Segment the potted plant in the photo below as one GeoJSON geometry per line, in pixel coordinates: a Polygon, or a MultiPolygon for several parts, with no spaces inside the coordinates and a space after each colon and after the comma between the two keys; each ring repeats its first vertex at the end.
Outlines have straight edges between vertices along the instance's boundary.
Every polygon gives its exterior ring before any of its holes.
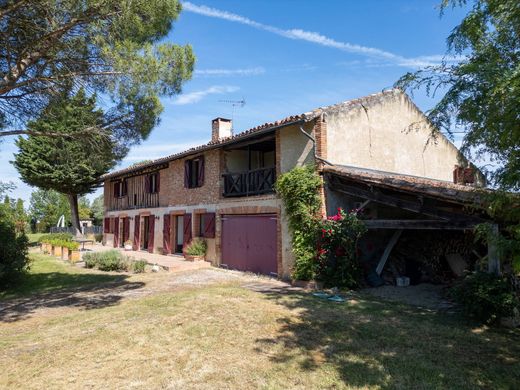
{"type": "Polygon", "coordinates": [[[69,242],[65,241],[64,241],[62,245],[62,254],[61,256],[62,260],[68,260],[69,258],[69,242]]]}
{"type": "Polygon", "coordinates": [[[72,263],[74,263],[80,260],[80,254],[79,247],[79,243],[75,242],[70,242],[68,243],[69,255],[69,261],[72,263]]]}
{"type": "Polygon", "coordinates": [[[124,242],[124,250],[127,251],[131,251],[133,248],[133,244],[132,240],[129,239],[124,242]]]}
{"type": "Polygon", "coordinates": [[[196,261],[205,260],[205,257],[207,249],[207,244],[205,240],[201,238],[194,238],[187,246],[184,252],[184,256],[186,260],[191,261],[196,261]]]}

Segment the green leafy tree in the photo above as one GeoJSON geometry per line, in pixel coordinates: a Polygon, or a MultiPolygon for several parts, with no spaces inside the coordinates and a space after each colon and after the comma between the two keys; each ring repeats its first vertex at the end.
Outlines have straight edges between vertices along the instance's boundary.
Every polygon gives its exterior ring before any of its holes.
{"type": "Polygon", "coordinates": [[[98,226],[102,224],[104,216],[104,195],[102,194],[94,199],[91,206],[92,215],[94,219],[94,225],[98,226]]]}
{"type": "Polygon", "coordinates": [[[16,188],[14,184],[11,182],[1,182],[0,180],[0,197],[7,193],[8,193],[16,188]]]}
{"type": "Polygon", "coordinates": [[[459,25],[452,31],[447,40],[449,54],[461,58],[460,62],[456,63],[445,62],[437,66],[431,66],[413,73],[406,74],[397,82],[397,86],[410,90],[423,89],[431,96],[440,91],[445,91],[438,102],[428,113],[429,118],[437,128],[451,132],[456,124],[462,126],[465,132],[461,149],[468,155],[475,153],[477,157],[484,156],[491,158],[498,168],[491,173],[491,177],[497,185],[504,189],[520,190],[520,3],[516,0],[443,0],[441,6],[443,12],[449,7],[470,5],[471,9],[459,25]]]}
{"type": "Polygon", "coordinates": [[[17,232],[12,214],[12,210],[8,209],[8,205],[0,204],[0,290],[15,283],[29,268],[29,260],[27,255],[28,241],[27,237],[23,231],[17,232]]]}
{"type": "Polygon", "coordinates": [[[59,219],[64,214],[66,224],[70,225],[70,208],[69,203],[65,195],[59,193],[53,190],[45,190],[39,189],[31,193],[29,209],[29,215],[32,220],[37,221],[37,230],[41,232],[48,232],[51,226],[56,226],[59,219]]]}
{"type": "Polygon", "coordinates": [[[86,196],[83,196],[78,199],[79,220],[83,220],[89,219],[92,217],[92,213],[89,200],[86,196]]]}
{"type": "MultiPolygon", "coordinates": [[[[100,175],[107,173],[128,150],[98,135],[94,135],[90,137],[95,143],[85,143],[73,137],[46,137],[30,136],[26,138],[19,137],[16,143],[20,150],[15,156],[14,164],[21,176],[22,180],[28,184],[44,189],[52,189],[66,195],[70,203],[72,225],[76,230],[76,234],[80,234],[78,196],[90,192],[100,175]]],[[[63,94],[51,101],[39,119],[28,124],[28,128],[44,132],[49,130],[67,135],[72,135],[88,126],[94,126],[103,120],[103,112],[96,108],[95,97],[87,97],[84,90],[80,89],[74,96],[63,94]]]]}
{"type": "Polygon", "coordinates": [[[410,90],[423,89],[431,96],[442,90],[440,101],[427,113],[429,118],[437,128],[451,132],[456,124],[465,131],[461,150],[469,156],[475,154],[477,158],[482,157],[493,162],[497,169],[488,173],[499,191],[487,197],[487,213],[503,224],[502,235],[490,234],[490,226],[481,226],[477,232],[487,240],[495,241],[502,255],[516,264],[520,264],[520,200],[517,195],[506,191],[520,191],[520,3],[516,0],[443,0],[441,6],[442,13],[449,7],[469,6],[470,10],[459,25],[454,29],[447,39],[448,53],[461,58],[459,63],[444,62],[440,65],[427,67],[416,72],[406,74],[397,82],[397,86],[410,90]]]}
{"type": "Polygon", "coordinates": [[[83,85],[88,91],[104,94],[107,114],[104,121],[72,134],[77,137],[90,138],[94,132],[102,135],[107,128],[115,139],[123,140],[127,143],[138,142],[146,137],[157,123],[162,107],[159,100],[159,96],[171,96],[180,93],[183,83],[191,78],[194,62],[194,56],[190,45],[182,46],[163,41],[182,9],[178,0],[4,0],[0,2],[0,136],[24,134],[63,137],[63,132],[54,132],[52,128],[26,128],[27,122],[39,116],[57,91],[66,90],[69,85],[83,85]]]}

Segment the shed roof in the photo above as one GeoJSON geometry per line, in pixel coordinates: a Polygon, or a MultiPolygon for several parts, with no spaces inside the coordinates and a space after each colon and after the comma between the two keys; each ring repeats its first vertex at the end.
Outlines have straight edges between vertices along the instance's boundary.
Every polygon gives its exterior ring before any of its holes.
{"type": "Polygon", "coordinates": [[[411,192],[458,203],[462,203],[483,204],[486,196],[493,191],[486,188],[467,185],[455,184],[451,182],[421,177],[349,166],[339,165],[325,166],[323,169],[324,173],[329,173],[350,180],[392,189],[404,192],[411,192]]]}

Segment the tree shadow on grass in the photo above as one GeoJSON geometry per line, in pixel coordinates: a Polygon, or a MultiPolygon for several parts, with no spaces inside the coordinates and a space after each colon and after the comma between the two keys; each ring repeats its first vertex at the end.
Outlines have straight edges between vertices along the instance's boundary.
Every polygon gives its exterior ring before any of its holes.
{"type": "Polygon", "coordinates": [[[466,322],[457,316],[396,303],[381,301],[376,298],[354,294],[347,303],[339,304],[319,299],[304,291],[263,291],[267,298],[290,309],[294,315],[279,319],[280,331],[275,338],[257,338],[257,352],[264,352],[275,344],[280,344],[283,348],[270,359],[280,363],[295,363],[305,370],[316,370],[324,367],[334,370],[345,385],[357,387],[400,388],[515,388],[520,382],[520,332],[501,329],[491,329],[466,322]]]}
{"type": "Polygon", "coordinates": [[[130,282],[127,275],[79,274],[74,274],[55,272],[36,274],[27,274],[17,288],[9,292],[22,297],[0,300],[0,322],[13,322],[29,318],[37,311],[48,308],[74,307],[86,310],[108,307],[116,304],[131,291],[142,287],[146,284],[142,282],[130,282]]]}

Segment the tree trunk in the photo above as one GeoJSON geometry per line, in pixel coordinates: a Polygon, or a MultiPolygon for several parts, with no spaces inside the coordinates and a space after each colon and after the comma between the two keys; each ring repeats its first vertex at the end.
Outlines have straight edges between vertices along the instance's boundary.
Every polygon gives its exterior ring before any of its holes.
{"type": "Polygon", "coordinates": [[[77,194],[67,194],[71,210],[71,219],[72,227],[74,228],[75,232],[75,236],[81,236],[81,230],[79,218],[78,202],[78,198],[77,194]]]}

